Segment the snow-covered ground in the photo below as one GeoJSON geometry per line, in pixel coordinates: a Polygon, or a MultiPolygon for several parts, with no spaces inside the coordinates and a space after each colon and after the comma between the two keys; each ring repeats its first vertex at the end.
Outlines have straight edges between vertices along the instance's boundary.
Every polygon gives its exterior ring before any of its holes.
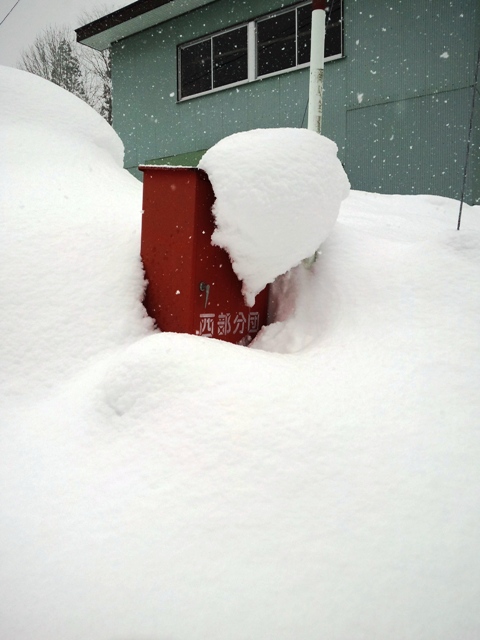
{"type": "Polygon", "coordinates": [[[391,196],[352,192],[343,204],[339,218],[311,271],[299,266],[274,284],[276,322],[265,329],[250,349],[189,335],[155,333],[141,306],[143,279],[139,255],[141,185],[121,168],[122,145],[102,119],[77,99],[38,78],[7,68],[0,69],[0,280],[2,307],[0,314],[0,638],[9,640],[328,640],[472,640],[480,638],[480,358],[479,317],[480,207],[465,207],[461,232],[455,231],[459,203],[434,196],[391,196]]]}

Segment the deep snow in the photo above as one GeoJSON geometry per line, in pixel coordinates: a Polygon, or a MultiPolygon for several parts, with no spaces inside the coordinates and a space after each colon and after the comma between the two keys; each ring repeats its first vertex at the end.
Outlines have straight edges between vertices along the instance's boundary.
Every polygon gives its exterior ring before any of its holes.
{"type": "Polygon", "coordinates": [[[391,639],[459,640],[480,637],[480,593],[479,274],[480,207],[465,207],[461,232],[455,232],[458,202],[431,196],[391,196],[351,192],[311,271],[301,265],[275,283],[276,319],[249,349],[205,338],[154,332],[140,305],[143,283],[139,252],[141,186],[121,168],[121,144],[105,123],[83,103],[51,84],[13,69],[0,69],[1,324],[0,535],[0,637],[10,640],[138,640],[391,639]]]}
{"type": "Polygon", "coordinates": [[[246,304],[253,306],[256,295],[277,278],[313,255],[329,235],[338,216],[341,202],[348,196],[350,186],[344,170],[337,156],[337,146],[331,140],[305,129],[281,128],[277,129],[260,129],[237,133],[223,139],[206,152],[198,165],[207,172],[215,193],[215,202],[212,210],[215,220],[216,229],[212,236],[212,242],[228,251],[235,273],[242,282],[246,304]]]}

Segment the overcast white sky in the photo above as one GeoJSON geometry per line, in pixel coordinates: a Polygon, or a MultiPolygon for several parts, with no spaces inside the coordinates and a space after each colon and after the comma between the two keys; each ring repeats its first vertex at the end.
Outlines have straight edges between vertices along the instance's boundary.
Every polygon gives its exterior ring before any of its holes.
{"type": "MultiPolygon", "coordinates": [[[[0,65],[16,66],[22,50],[32,44],[37,34],[46,27],[53,24],[62,25],[69,25],[74,29],[82,24],[78,17],[85,11],[93,11],[97,9],[106,8],[105,13],[131,3],[134,0],[20,0],[18,4],[0,27],[0,65]]],[[[0,0],[0,22],[1,22],[17,0],[0,0]]]]}

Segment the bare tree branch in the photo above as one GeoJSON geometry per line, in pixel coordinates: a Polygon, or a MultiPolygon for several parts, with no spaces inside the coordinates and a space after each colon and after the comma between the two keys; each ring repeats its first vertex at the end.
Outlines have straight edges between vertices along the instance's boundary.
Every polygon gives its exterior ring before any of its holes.
{"type": "MultiPolygon", "coordinates": [[[[73,30],[65,26],[50,26],[38,35],[32,46],[22,52],[19,63],[20,68],[40,76],[62,87],[78,96],[94,108],[110,123],[112,119],[110,54],[109,50],[99,52],[78,44],[75,39],[73,30]]],[[[83,19],[88,22],[109,12],[105,7],[92,14],[84,14],[83,19]]]]}
{"type": "MultiPolygon", "coordinates": [[[[110,124],[112,121],[112,93],[111,70],[111,63],[110,50],[106,49],[101,52],[85,46],[80,46],[80,56],[87,75],[93,80],[97,91],[98,106],[98,110],[110,124]]],[[[105,3],[93,11],[82,13],[79,18],[80,24],[86,24],[106,15],[111,12],[112,8],[105,3]]]]}

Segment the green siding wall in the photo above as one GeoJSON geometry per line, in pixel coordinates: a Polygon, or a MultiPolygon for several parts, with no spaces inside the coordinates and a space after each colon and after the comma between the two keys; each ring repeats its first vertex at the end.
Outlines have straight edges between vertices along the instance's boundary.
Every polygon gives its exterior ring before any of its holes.
{"type": "MultiPolygon", "coordinates": [[[[469,118],[469,90],[463,89],[454,91],[396,101],[347,111],[347,140],[357,140],[361,131],[361,143],[348,145],[347,171],[357,185],[375,185],[375,191],[387,193],[397,192],[406,193],[434,193],[457,198],[461,191],[466,150],[467,125],[469,118]]],[[[471,194],[471,173],[470,171],[469,194],[471,194]]]]}
{"type": "MultiPolygon", "coordinates": [[[[346,106],[347,139],[346,168],[354,187],[388,193],[433,193],[458,198],[462,187],[475,65],[479,44],[480,3],[476,0],[455,1],[441,0],[406,1],[393,3],[377,2],[366,3],[359,0],[347,2],[345,31],[348,35],[347,95],[346,106]]],[[[467,198],[469,202],[480,201],[480,183],[478,173],[478,146],[474,146],[468,173],[467,198]]],[[[480,105],[475,119],[477,131],[480,124],[480,105]]]]}
{"type": "MultiPolygon", "coordinates": [[[[345,22],[345,59],[326,62],[325,77],[323,133],[336,141],[353,188],[391,193],[431,193],[458,198],[461,191],[476,55],[480,42],[480,3],[476,0],[400,0],[388,3],[383,0],[344,0],[345,22]]],[[[177,45],[290,4],[279,0],[218,0],[209,5],[112,45],[114,124],[126,146],[125,166],[134,171],[137,165],[156,158],[164,158],[208,148],[227,135],[239,131],[261,127],[306,126],[306,110],[308,95],[308,69],[299,70],[177,103],[177,45]]],[[[477,104],[474,138],[468,176],[467,201],[480,201],[480,164],[478,146],[480,139],[480,99],[477,104]]]]}

